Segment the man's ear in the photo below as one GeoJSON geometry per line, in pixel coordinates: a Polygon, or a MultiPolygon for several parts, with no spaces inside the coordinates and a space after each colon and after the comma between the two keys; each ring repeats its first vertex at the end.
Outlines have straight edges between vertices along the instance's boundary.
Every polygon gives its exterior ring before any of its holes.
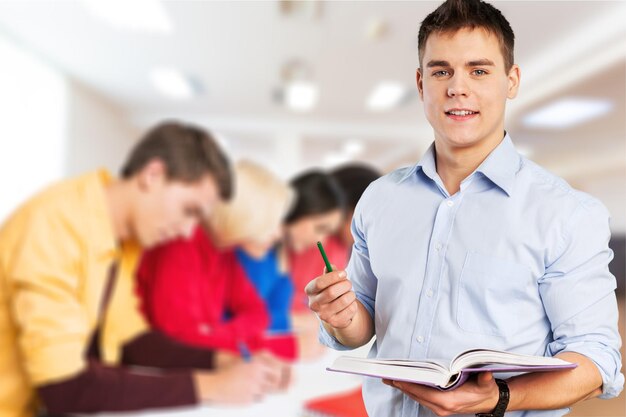
{"type": "Polygon", "coordinates": [[[146,191],[150,190],[163,183],[166,178],[166,167],[162,160],[153,157],[137,174],[137,181],[141,190],[146,191]]]}
{"type": "Polygon", "coordinates": [[[512,99],[516,97],[519,89],[521,78],[521,71],[518,65],[513,65],[510,70],[508,76],[508,83],[507,98],[512,99]]]}
{"type": "Polygon", "coordinates": [[[423,75],[420,68],[419,67],[416,71],[416,83],[419,95],[421,100],[423,101],[423,75]]]}

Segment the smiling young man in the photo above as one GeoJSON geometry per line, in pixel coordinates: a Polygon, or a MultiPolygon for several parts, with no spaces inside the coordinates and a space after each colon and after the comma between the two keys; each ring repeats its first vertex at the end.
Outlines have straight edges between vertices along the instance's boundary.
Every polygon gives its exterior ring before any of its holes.
{"type": "Polygon", "coordinates": [[[481,375],[453,391],[443,392],[419,385],[368,379],[364,387],[364,398],[371,417],[452,415],[525,416],[562,416],[573,403],[592,397],[614,398],[623,388],[614,278],[607,268],[610,261],[608,214],[601,202],[581,192],[518,154],[504,128],[505,103],[517,95],[521,73],[513,58],[514,34],[508,22],[496,8],[479,0],[448,0],[422,21],[418,40],[420,60],[416,84],[436,140],[417,165],[395,171],[370,185],[356,208],[352,227],[355,243],[348,270],[325,274],[311,281],[306,289],[310,305],[322,322],[321,340],[338,350],[360,346],[377,336],[370,356],[421,360],[431,358],[449,359],[469,348],[492,348],[534,355],[555,356],[578,364],[576,370],[511,376],[481,375]]]}
{"type": "Polygon", "coordinates": [[[0,229],[0,416],[9,417],[133,410],[194,404],[199,401],[228,402],[250,401],[279,384],[281,368],[275,359],[262,355],[245,364],[239,363],[214,371],[197,371],[196,368],[213,368],[216,361],[213,352],[192,349],[152,332],[132,334],[133,329],[143,330],[135,306],[131,304],[134,273],[140,249],[152,247],[168,240],[189,236],[199,220],[210,212],[215,202],[230,196],[231,182],[228,160],[209,134],[198,128],[177,123],[163,123],[152,130],[133,148],[119,180],[102,170],[64,181],[48,187],[16,210],[0,229]],[[119,366],[122,351],[125,364],[170,368],[177,370],[147,372],[119,366]]]}

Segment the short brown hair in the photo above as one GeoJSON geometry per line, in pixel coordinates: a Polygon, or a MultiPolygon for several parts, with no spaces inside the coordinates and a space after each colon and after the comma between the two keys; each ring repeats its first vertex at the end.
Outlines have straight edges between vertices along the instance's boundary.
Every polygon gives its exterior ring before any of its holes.
{"type": "Polygon", "coordinates": [[[419,61],[421,67],[427,39],[432,33],[453,33],[464,28],[483,28],[498,38],[504,60],[505,70],[509,71],[514,63],[514,33],[509,23],[499,10],[490,4],[480,0],[447,0],[423,20],[420,27],[418,38],[419,61]]]}
{"type": "Polygon", "coordinates": [[[198,181],[207,174],[212,175],[216,181],[222,199],[229,199],[232,193],[232,181],[229,161],[224,152],[220,149],[212,135],[201,128],[172,121],[159,124],[147,133],[132,150],[121,171],[121,177],[130,178],[143,168],[149,162],[154,159],[160,160],[165,164],[167,179],[189,183],[198,181]]]}

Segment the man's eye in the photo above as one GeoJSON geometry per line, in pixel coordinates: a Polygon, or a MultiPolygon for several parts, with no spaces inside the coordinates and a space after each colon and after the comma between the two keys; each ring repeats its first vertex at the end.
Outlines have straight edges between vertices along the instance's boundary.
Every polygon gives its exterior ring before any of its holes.
{"type": "Polygon", "coordinates": [[[488,73],[484,70],[478,69],[473,71],[473,74],[479,76],[485,75],[488,73]]]}
{"type": "Polygon", "coordinates": [[[441,77],[449,75],[449,72],[445,70],[439,70],[441,71],[437,71],[432,74],[435,77],[441,77]]]}

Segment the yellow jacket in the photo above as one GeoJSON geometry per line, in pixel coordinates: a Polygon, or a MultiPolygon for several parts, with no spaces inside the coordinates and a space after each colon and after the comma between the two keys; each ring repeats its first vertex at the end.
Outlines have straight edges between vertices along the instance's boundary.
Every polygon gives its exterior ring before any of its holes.
{"type": "Polygon", "coordinates": [[[117,361],[121,345],[144,330],[146,326],[136,308],[136,300],[133,294],[133,275],[140,251],[137,245],[118,247],[105,197],[105,187],[111,180],[106,171],[99,171],[58,183],[44,190],[20,207],[0,228],[0,417],[32,417],[37,411],[35,386],[71,378],[86,367],[84,353],[97,323],[101,300],[111,264],[115,261],[119,262],[117,282],[105,319],[101,348],[105,361],[112,364],[117,361]]]}

